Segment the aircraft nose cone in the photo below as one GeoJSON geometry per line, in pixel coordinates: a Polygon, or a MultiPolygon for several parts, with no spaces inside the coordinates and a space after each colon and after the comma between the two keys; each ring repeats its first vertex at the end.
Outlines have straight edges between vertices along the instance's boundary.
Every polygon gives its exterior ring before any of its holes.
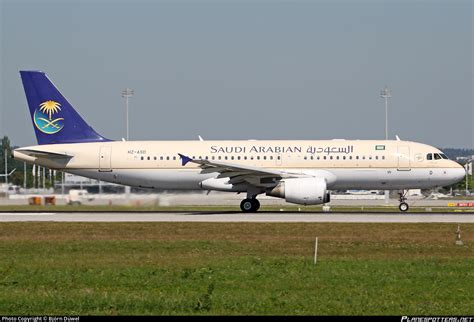
{"type": "Polygon", "coordinates": [[[457,182],[461,181],[465,177],[466,173],[466,171],[464,167],[456,163],[457,165],[457,167],[453,169],[453,174],[452,172],[453,179],[457,182]]]}

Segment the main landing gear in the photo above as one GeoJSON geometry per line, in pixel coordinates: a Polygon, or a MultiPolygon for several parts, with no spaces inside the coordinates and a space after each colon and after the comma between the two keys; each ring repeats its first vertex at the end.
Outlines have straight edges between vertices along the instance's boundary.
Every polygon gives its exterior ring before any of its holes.
{"type": "Polygon", "coordinates": [[[255,198],[248,198],[241,201],[240,207],[243,212],[255,212],[259,210],[260,205],[259,201],[255,198]]]}
{"type": "Polygon", "coordinates": [[[406,195],[408,191],[403,190],[403,191],[399,193],[399,202],[400,200],[399,209],[400,211],[404,212],[408,211],[409,207],[409,206],[405,201],[407,200],[406,195]]]}

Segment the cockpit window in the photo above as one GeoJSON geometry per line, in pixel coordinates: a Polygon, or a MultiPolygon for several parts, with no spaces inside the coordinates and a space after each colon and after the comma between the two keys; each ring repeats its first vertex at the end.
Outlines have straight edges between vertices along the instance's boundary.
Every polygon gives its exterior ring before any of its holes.
{"type": "Polygon", "coordinates": [[[428,153],[426,159],[428,160],[432,160],[433,158],[431,153],[428,153]]]}
{"type": "Polygon", "coordinates": [[[434,153],[434,158],[435,160],[439,160],[443,158],[437,153],[434,153]]]}
{"type": "Polygon", "coordinates": [[[450,159],[444,154],[440,154],[443,159],[450,159]]]}

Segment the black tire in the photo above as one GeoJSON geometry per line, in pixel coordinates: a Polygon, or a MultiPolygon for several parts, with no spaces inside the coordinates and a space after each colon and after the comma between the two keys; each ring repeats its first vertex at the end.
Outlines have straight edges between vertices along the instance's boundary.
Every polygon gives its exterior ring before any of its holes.
{"type": "Polygon", "coordinates": [[[242,212],[246,212],[246,213],[255,211],[254,210],[254,203],[252,199],[245,199],[241,201],[240,207],[242,211],[242,212]]]}
{"type": "Polygon", "coordinates": [[[404,212],[408,211],[409,207],[409,206],[406,202],[402,202],[401,204],[400,202],[399,209],[400,211],[404,212]]]}
{"type": "Polygon", "coordinates": [[[253,211],[255,212],[259,210],[260,206],[260,202],[256,199],[252,199],[254,205],[253,207],[253,211]]]}

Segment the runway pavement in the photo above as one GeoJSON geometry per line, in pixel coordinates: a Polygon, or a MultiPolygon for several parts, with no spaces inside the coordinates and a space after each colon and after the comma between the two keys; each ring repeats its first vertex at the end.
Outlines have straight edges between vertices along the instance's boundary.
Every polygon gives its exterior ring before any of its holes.
{"type": "Polygon", "coordinates": [[[452,214],[408,213],[407,214],[393,213],[372,213],[368,214],[360,213],[313,213],[265,212],[250,214],[243,214],[239,212],[229,212],[225,213],[219,212],[167,212],[145,213],[136,212],[102,213],[81,212],[69,213],[62,212],[24,213],[15,212],[9,213],[0,213],[0,222],[288,222],[325,222],[358,223],[474,223],[474,214],[452,214]]]}

